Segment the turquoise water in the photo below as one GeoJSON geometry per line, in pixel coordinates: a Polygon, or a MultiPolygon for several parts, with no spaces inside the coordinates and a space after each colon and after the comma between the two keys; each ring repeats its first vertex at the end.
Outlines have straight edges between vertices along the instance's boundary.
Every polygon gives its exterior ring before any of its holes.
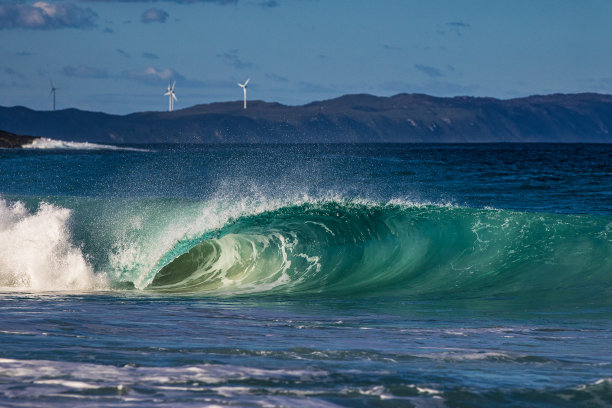
{"type": "Polygon", "coordinates": [[[612,407],[612,147],[604,145],[439,145],[139,146],[135,149],[72,144],[61,149],[0,150],[0,406],[233,406],[612,407]]]}

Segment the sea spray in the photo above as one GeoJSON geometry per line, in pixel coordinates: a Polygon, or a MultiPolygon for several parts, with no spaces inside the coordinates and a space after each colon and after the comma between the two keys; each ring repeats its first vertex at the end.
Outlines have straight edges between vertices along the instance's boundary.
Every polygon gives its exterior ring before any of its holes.
{"type": "MultiPolygon", "coordinates": [[[[272,198],[259,194],[254,194],[241,197],[219,193],[219,195],[205,201],[181,200],[121,200],[107,204],[107,208],[96,208],[95,212],[105,219],[104,223],[111,231],[111,242],[107,245],[111,248],[108,265],[99,265],[100,269],[104,269],[118,281],[132,281],[137,288],[143,289],[149,284],[160,269],[175,258],[187,251],[198,242],[238,219],[274,211],[287,207],[312,203],[334,202],[343,200],[340,196],[331,193],[317,198],[304,194],[295,193],[284,198],[272,198]]],[[[104,249],[96,248],[91,250],[98,253],[104,249]]],[[[355,202],[370,202],[365,200],[351,200],[355,202]]],[[[89,213],[93,210],[85,209],[89,213]]]]}
{"type": "Polygon", "coordinates": [[[41,203],[37,211],[30,213],[22,202],[10,203],[0,198],[0,286],[23,290],[50,291],[92,290],[106,287],[105,276],[94,274],[83,253],[71,241],[70,231],[68,226],[71,213],[69,209],[57,207],[47,203],[41,203]]]}

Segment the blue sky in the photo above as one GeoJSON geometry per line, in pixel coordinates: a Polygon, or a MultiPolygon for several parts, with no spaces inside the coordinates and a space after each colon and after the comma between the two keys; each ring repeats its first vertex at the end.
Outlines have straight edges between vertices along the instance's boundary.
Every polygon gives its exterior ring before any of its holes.
{"type": "Polygon", "coordinates": [[[296,105],[352,93],[367,93],[384,96],[400,93],[425,93],[438,96],[470,95],[509,98],[535,94],[587,92],[612,93],[612,1],[606,0],[471,0],[377,0],[124,0],[0,1],[0,106],[20,105],[43,110],[51,109],[50,80],[57,86],[57,109],[74,108],[124,114],[138,111],[167,109],[168,100],[163,95],[170,80],[176,80],[177,109],[208,102],[240,100],[243,92],[236,84],[250,77],[249,98],[296,105]]]}

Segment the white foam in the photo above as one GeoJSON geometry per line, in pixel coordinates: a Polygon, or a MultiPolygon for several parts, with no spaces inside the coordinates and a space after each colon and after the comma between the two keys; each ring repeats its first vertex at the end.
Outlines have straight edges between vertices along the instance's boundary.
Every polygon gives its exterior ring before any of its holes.
{"type": "Polygon", "coordinates": [[[221,364],[206,364],[170,367],[139,367],[127,366],[119,367],[111,365],[44,360],[34,360],[0,359],[0,375],[7,376],[19,381],[28,380],[44,383],[75,387],[98,386],[105,382],[119,383],[122,388],[135,382],[140,383],[155,384],[155,386],[182,386],[196,382],[201,384],[214,385],[233,380],[260,379],[289,379],[295,381],[318,381],[328,376],[329,372],[318,369],[270,369],[221,364]]]}
{"type": "Polygon", "coordinates": [[[99,387],[80,381],[72,381],[56,379],[51,380],[51,379],[45,380],[37,380],[33,382],[39,384],[60,385],[68,388],[87,389],[95,389],[99,388],[99,387]]]}
{"type": "Polygon", "coordinates": [[[580,385],[576,387],[576,389],[581,390],[586,390],[591,388],[595,386],[600,386],[605,385],[603,386],[608,386],[612,385],[612,378],[602,378],[592,383],[580,385]]]}
{"type": "Polygon", "coordinates": [[[0,198],[0,286],[20,290],[47,291],[87,291],[105,287],[105,278],[95,275],[81,250],[72,244],[70,231],[68,225],[71,214],[70,210],[42,202],[37,211],[31,214],[22,202],[10,203],[0,198]]]}
{"type": "Polygon", "coordinates": [[[81,150],[114,150],[137,151],[145,152],[150,150],[144,149],[98,144],[87,142],[74,142],[45,138],[37,138],[30,144],[21,146],[26,149],[58,149],[81,150]]]}
{"type": "Polygon", "coordinates": [[[420,387],[416,386],[416,388],[419,393],[435,395],[437,394],[441,394],[441,391],[436,390],[436,389],[424,387],[420,387]]]}

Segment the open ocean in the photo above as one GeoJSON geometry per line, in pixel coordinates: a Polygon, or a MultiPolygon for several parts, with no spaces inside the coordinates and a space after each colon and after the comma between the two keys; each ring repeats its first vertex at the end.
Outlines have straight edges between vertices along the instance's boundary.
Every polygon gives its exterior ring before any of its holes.
{"type": "Polygon", "coordinates": [[[0,150],[0,406],[5,407],[204,407],[612,407],[612,145],[562,144],[419,145],[160,145],[124,147],[42,141],[30,149],[0,150]]]}

